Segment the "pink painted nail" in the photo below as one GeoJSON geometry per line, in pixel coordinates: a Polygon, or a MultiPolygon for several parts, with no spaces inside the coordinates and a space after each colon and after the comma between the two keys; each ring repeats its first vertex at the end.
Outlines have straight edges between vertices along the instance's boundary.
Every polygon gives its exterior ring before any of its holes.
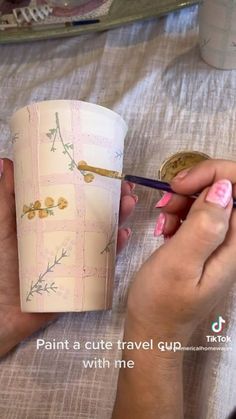
{"type": "Polygon", "coordinates": [[[134,194],[132,195],[131,195],[135,202],[136,204],[138,201],[138,196],[134,194]]]}
{"type": "Polygon", "coordinates": [[[166,219],[166,217],[164,213],[160,213],[160,214],[157,220],[154,233],[154,236],[158,236],[162,235],[163,232],[166,219]]]}
{"type": "Polygon", "coordinates": [[[171,199],[173,195],[172,193],[168,192],[166,192],[161,199],[157,202],[155,207],[157,208],[161,208],[167,205],[168,203],[171,199]]]}
{"type": "Polygon", "coordinates": [[[131,235],[132,231],[130,228],[125,228],[126,234],[127,232],[127,234],[128,239],[131,235]]]}
{"type": "Polygon", "coordinates": [[[131,182],[127,181],[127,183],[130,187],[130,189],[132,192],[135,188],[135,184],[131,182]]]}
{"type": "Polygon", "coordinates": [[[232,196],[232,185],[230,181],[226,179],[225,179],[218,181],[213,184],[207,194],[206,199],[207,202],[213,203],[223,208],[225,208],[228,204],[229,203],[232,196]]]}
{"type": "Polygon", "coordinates": [[[3,170],[4,160],[0,158],[0,178],[2,176],[3,172],[3,170]]]}

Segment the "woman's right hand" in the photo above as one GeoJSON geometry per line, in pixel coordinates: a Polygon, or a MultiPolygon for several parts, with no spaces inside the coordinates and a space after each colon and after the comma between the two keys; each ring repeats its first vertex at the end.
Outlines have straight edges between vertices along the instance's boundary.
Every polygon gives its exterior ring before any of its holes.
{"type": "MultiPolygon", "coordinates": [[[[180,195],[173,195],[166,206],[162,210],[162,233],[171,237],[144,263],[131,286],[128,299],[128,316],[132,321],[133,327],[151,334],[158,335],[162,339],[176,339],[186,344],[196,325],[210,312],[236,279],[236,209],[232,210],[232,185],[236,184],[236,163],[222,160],[208,160],[199,164],[187,172],[182,173],[173,180],[171,186],[178,194],[187,195],[202,191],[195,201],[180,195]],[[181,224],[180,219],[184,220],[181,224]]],[[[236,185],[233,189],[236,193],[236,185]]]]}
{"type": "Polygon", "coordinates": [[[123,350],[123,360],[133,360],[134,368],[130,370],[127,368],[120,371],[117,396],[113,417],[125,419],[132,418],[142,419],[158,417],[172,419],[183,418],[182,393],[182,369],[183,351],[174,352],[158,350],[158,342],[177,343],[183,346],[187,345],[189,338],[200,321],[204,319],[236,280],[236,209],[233,209],[232,188],[235,196],[236,172],[236,163],[227,161],[210,160],[202,163],[172,180],[171,186],[179,195],[169,196],[169,202],[163,207],[163,200],[159,205],[163,209],[158,224],[157,232],[171,237],[143,264],[130,287],[124,335],[124,341],[140,342],[154,340],[154,350],[123,350]],[[201,191],[200,196],[194,201],[182,196],[193,194],[201,191]]]}

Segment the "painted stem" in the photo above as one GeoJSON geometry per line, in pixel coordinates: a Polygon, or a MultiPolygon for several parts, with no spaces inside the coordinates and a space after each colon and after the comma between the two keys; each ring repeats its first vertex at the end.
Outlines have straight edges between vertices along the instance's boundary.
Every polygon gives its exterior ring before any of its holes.
{"type": "MultiPolygon", "coordinates": [[[[61,263],[60,262],[63,258],[68,256],[66,250],[62,249],[62,253],[61,254],[57,259],[56,255],[54,261],[50,266],[49,262],[47,268],[43,274],[40,274],[38,279],[35,284],[31,283],[31,287],[26,297],[26,301],[31,301],[30,298],[31,295],[33,298],[33,293],[34,293],[38,292],[37,287],[45,280],[43,279],[48,273],[53,272],[53,268],[57,265],[61,263]]],[[[46,290],[41,289],[40,291],[46,291],[48,292],[46,288],[44,289],[46,290]]],[[[53,287],[52,290],[55,291],[55,290],[53,289],[58,287],[53,287]]],[[[47,285],[49,284],[45,284],[45,288],[47,285]]]]}
{"type": "Polygon", "coordinates": [[[59,119],[57,111],[55,115],[56,117],[56,124],[57,130],[59,137],[60,140],[64,149],[64,150],[68,156],[75,167],[77,167],[77,165],[74,159],[71,155],[66,146],[65,145],[61,132],[59,120],[59,119]]]}
{"type": "Polygon", "coordinates": [[[41,208],[33,209],[35,208],[32,208],[28,210],[23,214],[22,213],[21,218],[25,217],[23,216],[31,212],[43,210],[49,210],[53,208],[55,208],[59,206],[59,204],[49,207],[41,208]]]}

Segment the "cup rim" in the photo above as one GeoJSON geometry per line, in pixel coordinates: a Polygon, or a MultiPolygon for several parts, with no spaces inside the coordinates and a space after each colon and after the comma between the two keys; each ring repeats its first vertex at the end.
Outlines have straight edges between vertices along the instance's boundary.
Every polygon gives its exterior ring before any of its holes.
{"type": "Polygon", "coordinates": [[[128,125],[121,115],[115,111],[112,110],[108,108],[98,104],[84,101],[80,100],[60,99],[49,99],[51,100],[47,100],[36,102],[32,102],[27,105],[26,105],[15,110],[10,119],[10,123],[11,122],[14,116],[19,112],[35,104],[41,104],[51,102],[75,102],[80,103],[84,106],[86,106],[89,108],[99,108],[117,119],[121,119],[120,120],[123,125],[124,129],[128,130],[128,125]]]}

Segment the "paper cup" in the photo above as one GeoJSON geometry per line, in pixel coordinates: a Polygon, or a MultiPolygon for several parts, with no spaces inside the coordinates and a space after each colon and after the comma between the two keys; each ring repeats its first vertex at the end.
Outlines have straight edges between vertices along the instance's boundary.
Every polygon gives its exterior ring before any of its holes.
{"type": "Polygon", "coordinates": [[[236,39],[235,35],[236,11],[236,0],[201,0],[199,8],[199,39],[201,56],[207,63],[217,68],[224,69],[236,69],[236,39]]]}
{"type": "Polygon", "coordinates": [[[119,180],[110,179],[77,170],[78,161],[84,161],[91,165],[122,172],[124,139],[128,128],[123,119],[116,113],[103,107],[79,101],[56,100],[36,103],[18,110],[11,119],[11,128],[13,139],[14,171],[20,282],[21,310],[25,312],[59,312],[96,310],[107,309],[111,307],[116,250],[120,193],[121,184],[119,180]]]}

